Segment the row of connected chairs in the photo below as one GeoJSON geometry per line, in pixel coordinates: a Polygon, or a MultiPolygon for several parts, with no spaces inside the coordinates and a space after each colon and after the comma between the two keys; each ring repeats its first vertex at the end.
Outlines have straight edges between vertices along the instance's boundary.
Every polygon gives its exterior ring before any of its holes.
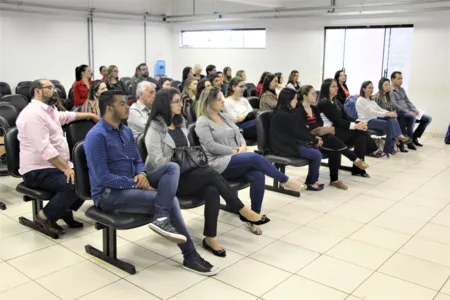
{"type": "MultiPolygon", "coordinates": [[[[117,258],[117,238],[116,231],[130,229],[142,226],[151,222],[152,217],[138,214],[121,214],[107,213],[102,211],[93,205],[86,212],[86,216],[94,220],[96,230],[103,230],[103,249],[99,250],[90,245],[85,245],[86,252],[133,275],[136,271],[134,266],[117,258]]],[[[87,133],[94,125],[91,121],[77,121],[68,125],[64,128],[75,169],[75,187],[77,195],[82,199],[87,200],[91,200],[91,194],[88,170],[84,148],[84,139],[87,133]]],[[[58,235],[49,235],[35,220],[37,213],[43,208],[43,202],[51,198],[54,194],[37,189],[31,189],[22,182],[15,188],[18,192],[24,195],[22,200],[32,203],[32,220],[22,217],[19,218],[19,222],[24,225],[36,230],[53,238],[57,239],[58,235]]],[[[18,171],[19,167],[19,151],[20,145],[17,136],[18,132],[17,128],[13,127],[7,133],[5,139],[6,149],[9,154],[7,162],[9,172],[11,176],[19,178],[21,176],[18,171]]],[[[205,203],[196,197],[192,196],[178,195],[181,209],[188,209],[200,206],[205,203]]],[[[244,181],[237,181],[235,182],[230,182],[231,187],[237,191],[249,186],[249,183],[244,181]]],[[[146,159],[146,150],[143,136],[138,141],[139,150],[144,160],[146,159]]],[[[231,211],[226,206],[222,208],[231,211]]]]}

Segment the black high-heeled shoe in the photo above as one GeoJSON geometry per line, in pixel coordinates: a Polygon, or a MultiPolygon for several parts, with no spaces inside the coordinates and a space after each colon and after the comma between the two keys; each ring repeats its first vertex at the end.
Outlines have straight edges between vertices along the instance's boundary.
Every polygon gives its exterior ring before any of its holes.
{"type": "Polygon", "coordinates": [[[254,222],[249,220],[240,214],[239,217],[242,222],[249,223],[251,225],[263,225],[271,221],[270,220],[266,215],[263,215],[259,221],[254,222]]]}
{"type": "Polygon", "coordinates": [[[226,257],[226,251],[225,249],[217,250],[213,249],[210,245],[207,244],[205,239],[203,239],[203,243],[202,244],[204,249],[209,251],[216,256],[221,257],[226,257]]]}

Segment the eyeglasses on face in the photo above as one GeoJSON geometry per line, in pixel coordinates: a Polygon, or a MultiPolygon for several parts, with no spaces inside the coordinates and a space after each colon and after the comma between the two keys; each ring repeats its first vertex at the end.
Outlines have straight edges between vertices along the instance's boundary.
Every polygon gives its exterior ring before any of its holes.
{"type": "Polygon", "coordinates": [[[49,86],[44,86],[39,88],[42,89],[48,89],[52,90],[52,91],[56,89],[55,86],[51,85],[49,86]]]}

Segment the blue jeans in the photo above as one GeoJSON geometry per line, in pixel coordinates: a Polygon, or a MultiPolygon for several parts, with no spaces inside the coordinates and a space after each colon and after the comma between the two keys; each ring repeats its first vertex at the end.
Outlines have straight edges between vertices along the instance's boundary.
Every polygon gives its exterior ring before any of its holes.
{"type": "Polygon", "coordinates": [[[416,116],[412,114],[408,113],[402,113],[403,116],[407,124],[407,126],[408,136],[414,138],[421,138],[425,130],[431,122],[432,121],[432,117],[424,114],[419,122],[419,125],[415,131],[414,132],[414,128],[416,121],[416,116]]]}
{"type": "Polygon", "coordinates": [[[244,153],[233,155],[229,164],[222,174],[223,177],[228,180],[234,180],[244,178],[251,183],[250,189],[251,207],[256,213],[260,213],[265,190],[265,175],[266,175],[282,183],[286,183],[289,178],[284,174],[277,170],[267,159],[262,156],[252,152],[244,153]]]}
{"type": "Polygon", "coordinates": [[[253,120],[244,121],[244,122],[239,124],[238,127],[243,130],[243,135],[245,139],[255,140],[257,139],[256,120],[257,119],[253,119],[253,120]]]}
{"type": "Polygon", "coordinates": [[[67,177],[59,169],[53,168],[48,168],[46,169],[41,169],[28,172],[23,175],[23,179],[26,186],[35,189],[42,189],[42,190],[55,193],[54,195],[43,209],[45,216],[51,221],[56,221],[65,215],[70,210],[76,211],[80,208],[84,201],[77,197],[73,183],[67,183],[67,177]]]}
{"type": "Polygon", "coordinates": [[[322,158],[322,154],[319,149],[315,148],[303,147],[305,146],[298,145],[297,148],[299,152],[299,156],[302,158],[307,159],[309,162],[308,174],[306,179],[305,184],[309,185],[313,185],[318,181],[319,177],[319,172],[322,158]]]}
{"type": "Polygon", "coordinates": [[[386,132],[386,139],[383,151],[386,153],[392,153],[394,149],[395,142],[395,138],[403,134],[399,124],[397,118],[380,118],[376,119],[372,119],[368,121],[368,128],[371,129],[382,130],[380,131],[386,132]]]}
{"type": "Polygon", "coordinates": [[[119,214],[124,213],[153,215],[154,219],[165,216],[170,218],[178,232],[187,238],[187,242],[183,244],[178,245],[185,259],[190,259],[198,255],[198,254],[188,232],[182,216],[178,200],[175,196],[178,187],[179,173],[179,166],[174,163],[166,163],[166,164],[148,173],[147,177],[151,186],[157,188],[156,192],[140,189],[112,189],[106,188],[99,202],[99,208],[106,212],[110,212],[119,214]]]}

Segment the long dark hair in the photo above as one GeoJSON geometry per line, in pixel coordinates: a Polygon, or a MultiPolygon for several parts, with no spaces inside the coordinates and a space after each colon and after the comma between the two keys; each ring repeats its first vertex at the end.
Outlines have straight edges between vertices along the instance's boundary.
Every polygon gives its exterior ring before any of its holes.
{"type": "Polygon", "coordinates": [[[277,105],[275,110],[291,110],[293,109],[291,106],[290,102],[294,99],[297,94],[298,93],[294,90],[289,88],[283,88],[279,94],[278,99],[277,105]]]}
{"type": "Polygon", "coordinates": [[[280,72],[276,72],[278,73],[274,73],[274,74],[278,79],[279,84],[281,84],[280,79],[281,81],[281,77],[283,77],[283,74],[280,72]]]}
{"type": "Polygon", "coordinates": [[[265,77],[269,74],[271,73],[269,72],[265,71],[267,72],[263,72],[263,74],[262,74],[258,83],[259,84],[263,84],[265,77]]]}
{"type": "Polygon", "coordinates": [[[82,72],[84,72],[88,67],[88,65],[83,64],[75,68],[76,81],[78,81],[82,80],[82,72]]]}
{"type": "Polygon", "coordinates": [[[232,76],[228,76],[227,73],[229,71],[231,71],[231,68],[227,66],[227,68],[226,66],[223,70],[224,80],[227,84],[232,78],[232,76]]]}
{"type": "Polygon", "coordinates": [[[188,75],[192,70],[192,68],[190,67],[185,67],[182,72],[182,79],[183,83],[188,77],[188,75]]]}
{"type": "Polygon", "coordinates": [[[175,95],[180,95],[179,91],[173,87],[168,89],[163,89],[159,91],[156,95],[152,105],[151,113],[145,128],[144,135],[146,134],[150,126],[151,122],[155,120],[159,117],[162,117],[167,126],[170,126],[173,122],[176,127],[180,127],[184,120],[182,114],[172,116],[171,103],[172,100],[175,95]]]}
{"type": "Polygon", "coordinates": [[[300,73],[296,70],[292,70],[289,76],[288,80],[288,84],[290,83],[294,85],[295,88],[297,86],[300,87],[300,82],[294,82],[294,78],[295,74],[299,74],[300,73]]]}
{"type": "Polygon", "coordinates": [[[200,98],[201,93],[202,93],[205,88],[205,83],[210,80],[208,78],[204,78],[202,79],[198,82],[197,89],[196,99],[199,100],[200,98]]]}
{"type": "Polygon", "coordinates": [[[365,98],[366,97],[365,94],[364,88],[365,89],[369,86],[367,85],[374,84],[370,81],[366,81],[362,83],[360,91],[360,95],[359,93],[360,96],[365,98]]]}
{"type": "MultiPolygon", "coordinates": [[[[335,72],[335,74],[334,78],[337,82],[338,84],[339,82],[339,78],[341,73],[344,73],[345,74],[344,70],[339,70],[335,72]]],[[[344,84],[346,84],[346,80],[345,79],[344,84]]]]}
{"type": "Polygon", "coordinates": [[[379,98],[382,100],[387,100],[385,101],[390,102],[390,94],[389,92],[385,93],[383,89],[383,85],[386,81],[390,83],[390,80],[388,78],[382,77],[379,81],[378,85],[379,93],[379,98]]]}
{"type": "Polygon", "coordinates": [[[89,90],[89,95],[88,99],[91,100],[95,100],[95,95],[98,91],[99,89],[101,84],[104,83],[102,80],[95,80],[91,85],[91,86],[89,90]]]}
{"type": "Polygon", "coordinates": [[[337,81],[336,80],[331,78],[328,78],[324,80],[321,86],[319,100],[325,99],[330,101],[335,99],[330,99],[330,87],[333,81],[337,81]]]}
{"type": "Polygon", "coordinates": [[[270,86],[271,82],[277,77],[273,74],[269,74],[271,73],[267,74],[263,82],[263,88],[260,96],[266,92],[267,91],[271,92],[272,94],[276,95],[276,92],[274,90],[270,89],[270,86]]]}

